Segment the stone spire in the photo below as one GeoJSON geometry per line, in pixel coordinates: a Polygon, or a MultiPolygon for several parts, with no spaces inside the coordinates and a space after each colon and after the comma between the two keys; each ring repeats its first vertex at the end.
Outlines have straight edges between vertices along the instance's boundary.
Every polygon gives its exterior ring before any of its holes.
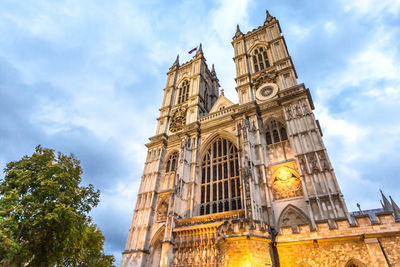
{"type": "Polygon", "coordinates": [[[200,55],[203,56],[202,45],[200,42],[199,48],[196,53],[196,56],[200,55]]]}
{"type": "Polygon", "coordinates": [[[179,66],[179,53],[176,58],[176,59],[173,64],[170,68],[170,70],[175,69],[173,68],[178,68],[179,66]]]}
{"type": "Polygon", "coordinates": [[[393,211],[393,208],[391,204],[384,194],[383,194],[382,190],[380,190],[383,202],[383,204],[381,200],[381,202],[382,206],[385,212],[386,211],[393,211]]]}
{"type": "Polygon", "coordinates": [[[212,64],[211,74],[214,76],[216,76],[216,74],[214,64],[212,64]]]}
{"type": "Polygon", "coordinates": [[[266,12],[266,18],[264,24],[265,25],[272,21],[274,19],[273,15],[272,17],[267,9],[266,12]]]}
{"type": "Polygon", "coordinates": [[[238,23],[237,26],[236,32],[233,38],[234,39],[236,39],[242,36],[243,36],[243,34],[240,29],[238,23]]]}
{"type": "Polygon", "coordinates": [[[392,198],[393,197],[389,196],[393,210],[395,220],[398,221],[396,220],[400,220],[400,210],[398,206],[392,198]]]}

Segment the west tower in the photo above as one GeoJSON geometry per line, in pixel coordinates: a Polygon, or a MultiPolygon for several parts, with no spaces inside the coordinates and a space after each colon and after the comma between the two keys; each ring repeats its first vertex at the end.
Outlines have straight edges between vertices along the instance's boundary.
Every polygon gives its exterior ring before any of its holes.
{"type": "MultiPolygon", "coordinates": [[[[318,231],[324,227],[334,229],[338,228],[338,222],[352,223],[323,142],[321,129],[313,113],[314,108],[310,92],[304,85],[297,82],[297,74],[285,42],[278,20],[267,12],[264,24],[244,35],[238,26],[232,42],[236,72],[236,90],[238,94],[238,104],[234,104],[219,92],[219,82],[213,65],[209,70],[201,47],[190,61],[180,65],[178,56],[169,70],[155,135],[150,139],[146,161],[121,266],[279,266],[279,255],[286,255],[285,247],[300,240],[288,233],[317,232],[318,236],[304,237],[304,242],[312,244],[313,249],[305,248],[317,254],[316,238],[322,237],[318,231]]],[[[310,266],[299,257],[285,257],[285,266],[310,266]]],[[[365,249],[366,243],[357,237],[357,245],[365,249]]],[[[375,245],[367,248],[377,254],[375,245]]]]}

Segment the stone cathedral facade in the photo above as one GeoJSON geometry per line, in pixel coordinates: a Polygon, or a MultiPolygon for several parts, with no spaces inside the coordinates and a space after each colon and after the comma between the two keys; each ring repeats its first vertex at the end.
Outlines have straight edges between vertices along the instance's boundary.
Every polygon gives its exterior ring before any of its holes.
{"type": "Polygon", "coordinates": [[[318,266],[400,266],[400,222],[398,206],[385,198],[385,205],[390,205],[372,219],[361,211],[355,216],[349,213],[323,142],[321,128],[313,113],[314,105],[309,91],[305,85],[297,83],[297,74],[285,42],[278,20],[267,12],[266,20],[263,25],[245,34],[238,27],[232,42],[236,72],[238,105],[225,98],[213,66],[209,69],[201,45],[191,60],[181,65],[178,57],[169,70],[155,134],[147,145],[148,151],[133,217],[121,263],[122,266],[318,266]]]}

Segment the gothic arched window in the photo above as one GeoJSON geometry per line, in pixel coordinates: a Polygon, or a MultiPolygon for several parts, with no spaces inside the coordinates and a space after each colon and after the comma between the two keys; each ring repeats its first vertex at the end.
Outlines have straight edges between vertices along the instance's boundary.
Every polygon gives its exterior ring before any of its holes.
{"type": "Polygon", "coordinates": [[[252,57],[253,59],[254,71],[257,72],[265,69],[269,67],[270,67],[270,65],[267,54],[266,50],[262,47],[260,47],[256,49],[255,50],[252,57]]]}
{"type": "Polygon", "coordinates": [[[178,100],[178,104],[182,103],[186,101],[187,101],[189,93],[189,88],[190,84],[188,80],[185,80],[182,84],[180,88],[179,89],[178,100]]]}
{"type": "Polygon", "coordinates": [[[266,139],[267,145],[269,145],[275,143],[279,143],[279,142],[287,140],[288,138],[287,134],[286,129],[282,123],[273,119],[267,124],[266,133],[266,139]]]}
{"type": "Polygon", "coordinates": [[[176,151],[172,153],[169,157],[167,163],[165,172],[167,173],[174,172],[176,169],[176,164],[177,162],[178,152],[176,151]]]}
{"type": "Polygon", "coordinates": [[[163,190],[172,189],[174,184],[175,173],[177,165],[178,156],[178,152],[176,151],[175,150],[169,157],[166,164],[165,173],[164,177],[160,185],[160,189],[163,190]]]}
{"type": "Polygon", "coordinates": [[[212,143],[204,156],[201,169],[201,198],[200,215],[227,211],[241,209],[241,197],[238,158],[238,151],[235,145],[226,139],[219,138],[212,143]]]}

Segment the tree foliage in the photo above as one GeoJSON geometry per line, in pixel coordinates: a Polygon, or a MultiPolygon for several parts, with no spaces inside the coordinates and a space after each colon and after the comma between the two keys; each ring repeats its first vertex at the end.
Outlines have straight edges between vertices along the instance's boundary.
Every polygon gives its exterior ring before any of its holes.
{"type": "Polygon", "coordinates": [[[100,230],[93,224],[89,215],[90,210],[98,204],[100,192],[91,185],[80,187],[82,170],[79,161],[72,155],[67,157],[61,153],[55,154],[53,150],[37,146],[32,156],[24,156],[21,160],[8,163],[4,170],[5,176],[0,182],[0,266],[112,266],[114,260],[113,256],[104,255],[103,250],[104,238],[100,230]]]}

